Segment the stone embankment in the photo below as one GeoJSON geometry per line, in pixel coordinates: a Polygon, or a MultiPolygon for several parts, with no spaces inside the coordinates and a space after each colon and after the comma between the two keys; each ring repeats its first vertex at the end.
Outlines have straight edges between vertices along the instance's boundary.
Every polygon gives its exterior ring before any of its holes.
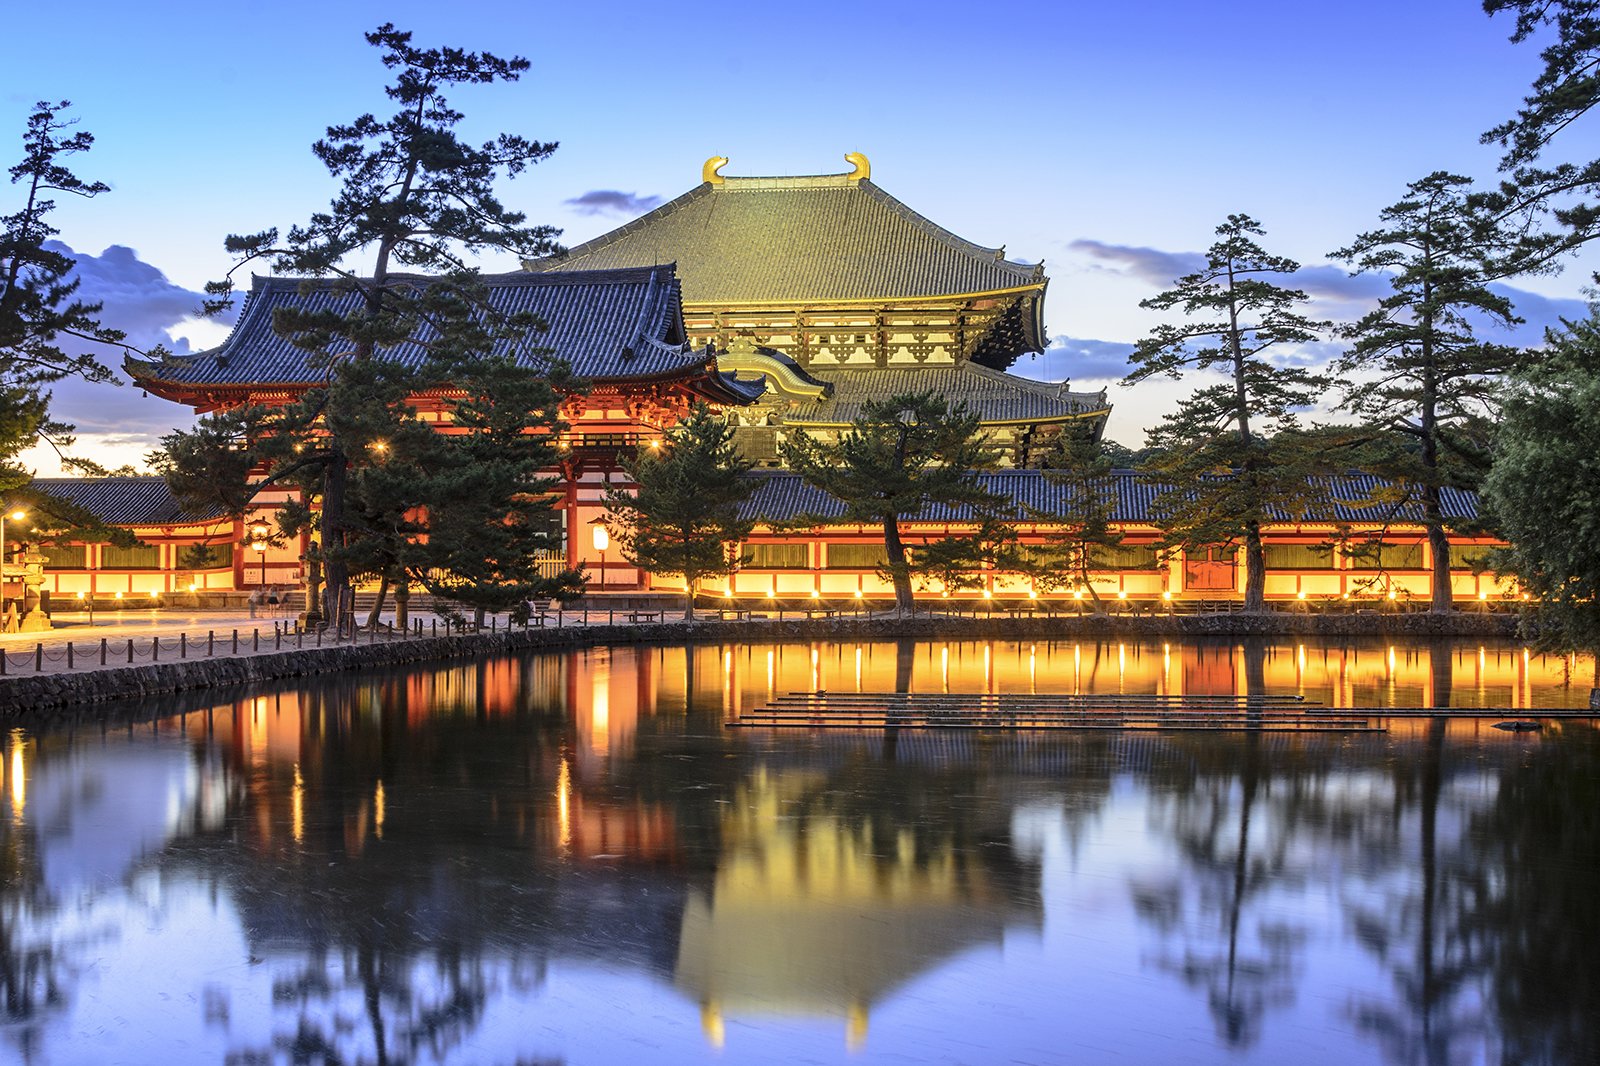
{"type": "Polygon", "coordinates": [[[1433,638],[1508,638],[1515,634],[1515,618],[1496,614],[1440,616],[1417,614],[1322,616],[1238,613],[1202,616],[1053,617],[849,616],[812,619],[725,621],[713,617],[690,625],[680,621],[534,628],[486,633],[393,639],[232,656],[106,667],[70,672],[10,675],[0,680],[0,719],[51,718],[51,710],[194,690],[540,650],[641,643],[790,642],[824,640],[947,639],[1010,639],[1017,640],[1287,637],[1381,638],[1394,636],[1433,638]]]}

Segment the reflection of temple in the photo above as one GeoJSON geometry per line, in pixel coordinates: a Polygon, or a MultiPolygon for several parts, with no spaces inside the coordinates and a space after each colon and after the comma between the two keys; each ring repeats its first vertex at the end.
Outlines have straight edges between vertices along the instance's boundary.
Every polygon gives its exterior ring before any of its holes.
{"type": "Polygon", "coordinates": [[[911,823],[891,824],[845,810],[827,773],[817,770],[769,771],[762,767],[740,784],[722,822],[722,854],[711,890],[691,892],[685,909],[674,983],[701,1004],[709,1039],[721,1044],[726,1016],[793,1014],[844,1018],[852,1047],[865,1038],[870,1009],[910,981],[974,946],[1000,944],[1011,926],[1040,927],[1043,917],[1036,869],[1017,862],[1010,849],[976,847],[979,840],[1009,840],[1010,805],[1000,803],[968,813],[957,833],[954,819],[927,835],[911,823]]]}

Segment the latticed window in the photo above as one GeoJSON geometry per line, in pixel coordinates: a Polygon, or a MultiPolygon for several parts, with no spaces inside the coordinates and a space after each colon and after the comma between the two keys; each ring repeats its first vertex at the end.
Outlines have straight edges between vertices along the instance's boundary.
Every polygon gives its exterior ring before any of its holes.
{"type": "Polygon", "coordinates": [[[1451,570],[1482,572],[1490,568],[1489,554],[1494,549],[1485,545],[1469,545],[1451,544],[1449,551],[1449,565],[1451,570]]]}
{"type": "Polygon", "coordinates": [[[179,566],[189,569],[224,569],[232,566],[235,545],[230,542],[188,545],[181,550],[178,557],[179,566]]]}
{"type": "Polygon", "coordinates": [[[102,569],[160,569],[160,548],[154,545],[138,544],[127,548],[108,545],[103,548],[101,565],[102,569]]]}
{"type": "Polygon", "coordinates": [[[1265,569],[1271,570],[1306,570],[1329,569],[1335,567],[1332,546],[1321,545],[1264,544],[1263,551],[1265,569]]]}
{"type": "Polygon", "coordinates": [[[809,569],[809,553],[807,544],[785,544],[762,543],[744,545],[742,567],[754,569],[809,569]]]}
{"type": "Polygon", "coordinates": [[[1351,568],[1359,570],[1410,570],[1424,569],[1422,543],[1392,544],[1350,546],[1344,549],[1350,560],[1351,568]]]}
{"type": "Polygon", "coordinates": [[[1091,569],[1112,571],[1129,570],[1148,570],[1158,568],[1161,563],[1154,545],[1138,545],[1120,544],[1112,547],[1089,546],[1091,569]]]}
{"type": "Polygon", "coordinates": [[[833,569],[874,569],[888,565],[887,548],[881,544],[827,544],[826,549],[826,567],[833,569]]]}
{"type": "Polygon", "coordinates": [[[82,569],[86,567],[87,548],[83,545],[52,545],[43,547],[42,551],[45,557],[44,568],[50,570],[82,569]]]}

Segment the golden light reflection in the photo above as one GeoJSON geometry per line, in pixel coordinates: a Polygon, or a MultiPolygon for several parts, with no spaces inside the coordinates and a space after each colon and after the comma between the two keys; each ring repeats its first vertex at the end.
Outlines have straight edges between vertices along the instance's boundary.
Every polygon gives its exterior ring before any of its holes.
{"type": "Polygon", "coordinates": [[[855,678],[855,687],[857,692],[863,691],[863,652],[861,647],[857,644],[854,654],[855,678]]]}
{"type": "Polygon", "coordinates": [[[811,692],[822,691],[820,664],[820,649],[814,644],[810,652],[810,676],[811,692]]]}
{"type": "Polygon", "coordinates": [[[592,676],[591,691],[591,748],[596,755],[605,755],[609,753],[610,739],[609,668],[597,666],[592,676]]]}
{"type": "Polygon", "coordinates": [[[948,645],[941,646],[941,673],[943,692],[950,693],[950,680],[949,649],[948,645]]]}
{"type": "Polygon", "coordinates": [[[776,682],[775,652],[769,649],[766,655],[766,668],[767,694],[769,701],[775,693],[776,682]]]}
{"type": "Polygon", "coordinates": [[[381,778],[376,784],[374,794],[374,813],[375,835],[377,839],[382,840],[386,811],[386,804],[384,787],[381,778]]]}
{"type": "Polygon", "coordinates": [[[14,731],[10,763],[10,794],[14,818],[20,819],[25,806],[26,794],[26,772],[24,762],[23,742],[14,731]]]}
{"type": "Polygon", "coordinates": [[[564,756],[560,762],[557,785],[557,799],[559,838],[560,849],[564,852],[570,851],[572,836],[571,811],[571,800],[572,786],[570,761],[564,756]]]}
{"type": "Polygon", "coordinates": [[[304,784],[299,764],[295,763],[293,771],[293,784],[291,800],[292,808],[292,835],[296,843],[303,843],[304,831],[304,784]]]}
{"type": "Polygon", "coordinates": [[[1037,645],[1030,645],[1029,656],[1029,681],[1030,693],[1037,693],[1037,645]]]}

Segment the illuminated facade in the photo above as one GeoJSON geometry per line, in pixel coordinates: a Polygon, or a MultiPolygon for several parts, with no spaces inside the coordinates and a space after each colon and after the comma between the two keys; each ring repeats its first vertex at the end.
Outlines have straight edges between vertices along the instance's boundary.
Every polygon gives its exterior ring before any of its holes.
{"type": "Polygon", "coordinates": [[[694,343],[714,345],[722,370],[768,385],[761,401],[733,412],[743,449],[763,465],[777,466],[783,435],[795,429],[827,437],[850,423],[864,402],[927,389],[968,403],[1009,465],[1030,468],[1064,426],[1082,419],[1099,431],[1109,411],[1104,392],[1088,393],[1007,373],[1020,355],[1044,349],[1043,299],[1048,281],[1040,265],[1007,260],[1004,249],[974,245],[922,216],[873,183],[865,155],[850,153],[850,173],[791,177],[729,177],[721,174],[726,158],[708,160],[699,186],[637,219],[552,259],[524,261],[529,272],[552,273],[673,263],[683,280],[685,325],[694,343]]]}

